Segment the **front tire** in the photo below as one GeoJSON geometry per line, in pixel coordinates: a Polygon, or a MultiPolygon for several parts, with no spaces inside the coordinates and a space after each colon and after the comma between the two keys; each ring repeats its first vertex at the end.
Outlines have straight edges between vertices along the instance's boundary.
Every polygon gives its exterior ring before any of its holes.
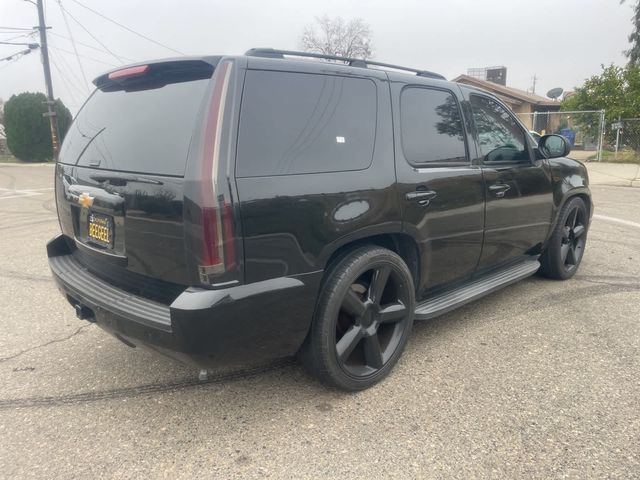
{"type": "Polygon", "coordinates": [[[404,350],[413,324],[415,301],[413,280],[408,268],[402,259],[392,251],[376,246],[366,246],[358,249],[344,257],[328,269],[317,303],[312,326],[300,353],[303,364],[316,377],[327,384],[348,391],[358,391],[369,387],[383,379],[391,370],[404,350]]]}
{"type": "Polygon", "coordinates": [[[541,273],[550,278],[564,280],[571,278],[577,271],[582,259],[586,243],[589,220],[587,208],[583,200],[577,196],[568,201],[562,209],[546,250],[543,254],[541,260],[541,273]]]}

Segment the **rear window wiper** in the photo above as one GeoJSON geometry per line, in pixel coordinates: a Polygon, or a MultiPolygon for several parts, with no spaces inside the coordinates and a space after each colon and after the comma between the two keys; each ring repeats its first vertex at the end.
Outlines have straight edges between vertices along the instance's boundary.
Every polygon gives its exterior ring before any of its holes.
{"type": "Polygon", "coordinates": [[[94,175],[90,176],[91,179],[100,182],[108,182],[112,185],[117,186],[123,186],[130,182],[151,184],[158,185],[163,185],[162,181],[157,180],[145,177],[134,175],[122,175],[124,174],[116,175],[101,174],[99,175],[94,175]]]}
{"type": "MultiPolygon", "coordinates": [[[[94,135],[90,137],[89,138],[88,142],[85,144],[77,158],[75,164],[77,165],[80,160],[88,148],[91,143],[107,128],[103,127],[94,135]]],[[[79,127],[77,127],[78,131],[83,138],[89,137],[81,132],[79,127]]]]}

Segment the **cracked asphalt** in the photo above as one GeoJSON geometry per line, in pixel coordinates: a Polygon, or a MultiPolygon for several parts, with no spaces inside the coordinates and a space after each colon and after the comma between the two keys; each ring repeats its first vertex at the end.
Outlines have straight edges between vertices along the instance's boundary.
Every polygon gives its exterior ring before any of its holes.
{"type": "Polygon", "coordinates": [[[129,348],[96,327],[78,319],[55,288],[47,266],[44,245],[59,229],[53,201],[52,166],[0,166],[0,478],[541,478],[640,478],[640,188],[592,186],[597,209],[581,269],[573,281],[557,282],[534,277],[432,321],[417,324],[407,350],[391,376],[377,387],[354,395],[326,389],[307,376],[291,358],[212,373],[207,383],[198,382],[196,371],[143,350],[129,348]]]}

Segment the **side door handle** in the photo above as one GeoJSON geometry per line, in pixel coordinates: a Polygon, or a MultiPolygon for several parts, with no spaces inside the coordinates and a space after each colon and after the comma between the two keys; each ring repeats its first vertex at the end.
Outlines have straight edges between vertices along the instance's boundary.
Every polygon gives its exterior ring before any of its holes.
{"type": "Polygon", "coordinates": [[[511,187],[507,184],[501,183],[497,183],[490,186],[489,185],[489,189],[496,197],[497,198],[503,198],[508,190],[510,190],[511,187]]]}
{"type": "Polygon", "coordinates": [[[416,190],[418,191],[408,192],[405,197],[407,201],[417,201],[419,205],[425,206],[429,204],[430,200],[434,199],[437,195],[436,191],[426,190],[416,190]]]}

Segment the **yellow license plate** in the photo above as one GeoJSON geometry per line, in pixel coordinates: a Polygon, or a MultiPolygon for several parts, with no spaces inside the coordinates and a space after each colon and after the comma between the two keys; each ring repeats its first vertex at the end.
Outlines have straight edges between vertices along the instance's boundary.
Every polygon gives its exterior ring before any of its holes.
{"type": "Polygon", "coordinates": [[[113,225],[112,218],[108,216],[92,213],[90,213],[88,217],[88,235],[89,239],[104,246],[111,246],[113,237],[113,225]]]}

